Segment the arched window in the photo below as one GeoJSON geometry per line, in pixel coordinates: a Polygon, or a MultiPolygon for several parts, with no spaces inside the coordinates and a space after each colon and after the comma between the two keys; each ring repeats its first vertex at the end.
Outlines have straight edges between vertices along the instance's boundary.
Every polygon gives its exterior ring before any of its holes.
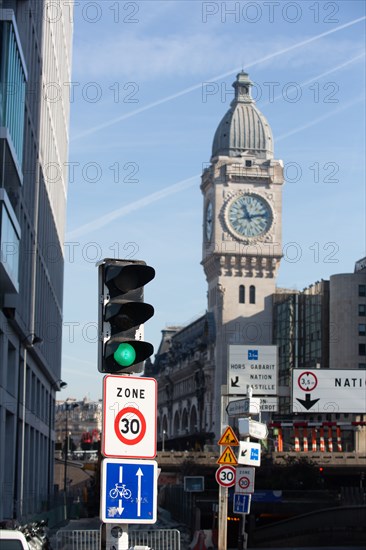
{"type": "Polygon", "coordinates": [[[239,303],[245,303],[245,287],[244,285],[240,285],[239,288],[239,303]]]}
{"type": "Polygon", "coordinates": [[[249,298],[250,304],[255,304],[256,297],[255,286],[253,285],[251,285],[249,291],[249,298]]]}

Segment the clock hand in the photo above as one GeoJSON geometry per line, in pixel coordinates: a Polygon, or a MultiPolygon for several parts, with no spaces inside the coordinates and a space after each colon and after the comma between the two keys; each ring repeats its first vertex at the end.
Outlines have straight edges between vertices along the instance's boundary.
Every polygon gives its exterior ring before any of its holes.
{"type": "Polygon", "coordinates": [[[246,206],[247,205],[243,205],[244,219],[250,219],[250,215],[246,206]]]}

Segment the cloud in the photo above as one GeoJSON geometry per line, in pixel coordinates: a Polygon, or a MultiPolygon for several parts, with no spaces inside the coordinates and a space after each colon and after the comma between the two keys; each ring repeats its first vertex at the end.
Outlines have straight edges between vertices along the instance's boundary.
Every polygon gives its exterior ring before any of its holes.
{"type": "MultiPolygon", "coordinates": [[[[314,55],[318,60],[322,54],[329,62],[330,56],[330,50],[334,55],[334,45],[325,47],[324,43],[320,51],[317,42],[321,39],[364,21],[366,17],[361,17],[334,28],[311,37],[283,47],[275,47],[271,44],[271,53],[264,54],[256,58],[252,61],[248,61],[245,66],[247,70],[252,67],[267,63],[302,49],[310,45],[315,48],[314,55]]],[[[103,122],[95,126],[89,128],[72,137],[72,141],[88,136],[128,118],[187,94],[202,87],[202,80],[198,83],[156,100],[140,107],[132,111],[103,122]]],[[[206,79],[209,81],[217,81],[232,75],[241,70],[241,67],[236,66],[220,74],[216,74],[206,79]]],[[[305,59],[313,66],[312,57],[308,51],[306,56],[302,56],[301,59],[305,59]]],[[[88,59],[92,58],[94,67],[99,65],[98,60],[88,52],[88,59]]],[[[199,74],[206,74],[207,70],[207,59],[204,55],[205,63],[205,70],[199,74]]],[[[344,45],[337,44],[342,53],[344,50],[344,45]]],[[[215,55],[210,51],[210,58],[216,60],[215,55]]],[[[225,53],[225,59],[229,58],[227,50],[224,49],[225,53]]],[[[264,43],[263,42],[259,51],[263,50],[264,43]]],[[[199,53],[193,57],[200,58],[199,53]]],[[[216,70],[220,63],[214,65],[216,70]]],[[[109,64],[104,63],[104,69],[109,64]]],[[[186,57],[190,62],[190,56],[186,57]]],[[[237,57],[237,53],[233,58],[237,57]]],[[[85,59],[85,66],[87,62],[85,59]]]]}
{"type": "Polygon", "coordinates": [[[363,17],[348,22],[311,37],[304,37],[294,45],[290,36],[279,36],[267,35],[260,38],[246,36],[245,49],[241,49],[237,33],[218,33],[215,29],[210,33],[206,28],[204,33],[199,31],[189,32],[185,29],[178,33],[155,36],[150,32],[135,34],[131,31],[118,34],[105,35],[95,36],[93,41],[78,44],[74,52],[74,72],[81,76],[85,75],[88,79],[115,78],[121,81],[135,80],[142,82],[154,78],[174,78],[206,75],[211,72],[227,69],[228,59],[234,60],[246,68],[258,62],[254,60],[259,58],[260,62],[270,61],[279,55],[289,54],[290,61],[294,50],[307,46],[307,55],[291,60],[298,66],[321,61],[344,54],[355,47],[354,41],[338,40],[327,43],[323,41],[321,50],[318,46],[312,49],[311,44],[360,22],[365,18],[363,17]],[[265,54],[274,50],[273,54],[265,54]],[[109,53],[116,52],[114,56],[109,53]]]}

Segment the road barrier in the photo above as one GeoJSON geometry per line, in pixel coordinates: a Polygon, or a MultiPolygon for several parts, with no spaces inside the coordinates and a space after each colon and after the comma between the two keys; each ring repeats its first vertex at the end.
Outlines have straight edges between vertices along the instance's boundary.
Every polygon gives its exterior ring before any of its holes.
{"type": "MultiPolygon", "coordinates": [[[[176,529],[153,529],[151,530],[129,530],[128,534],[130,546],[146,546],[156,550],[180,550],[180,532],[176,529]]],[[[60,530],[56,536],[56,550],[100,550],[100,530],[60,530]]]]}

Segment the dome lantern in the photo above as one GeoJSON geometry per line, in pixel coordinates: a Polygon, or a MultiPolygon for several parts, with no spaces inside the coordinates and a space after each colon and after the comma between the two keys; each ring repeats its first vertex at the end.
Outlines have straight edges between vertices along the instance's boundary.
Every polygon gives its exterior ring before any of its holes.
{"type": "Polygon", "coordinates": [[[221,121],[216,131],[213,142],[212,151],[212,157],[223,156],[236,157],[240,157],[246,154],[254,155],[258,158],[269,159],[273,159],[273,141],[272,132],[267,120],[264,116],[257,108],[253,99],[250,94],[250,89],[252,82],[246,72],[242,72],[237,75],[236,81],[232,84],[235,90],[235,97],[231,103],[230,108],[221,121]]]}

